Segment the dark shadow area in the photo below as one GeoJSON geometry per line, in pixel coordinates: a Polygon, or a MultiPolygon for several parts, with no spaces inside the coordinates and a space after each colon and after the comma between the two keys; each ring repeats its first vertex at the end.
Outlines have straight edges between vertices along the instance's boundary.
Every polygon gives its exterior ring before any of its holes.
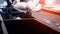
{"type": "Polygon", "coordinates": [[[28,20],[13,20],[5,21],[5,24],[7,28],[9,34],[58,34],[60,33],[48,27],[43,24],[39,23],[41,22],[35,21],[34,19],[30,19],[28,20]]]}
{"type": "Polygon", "coordinates": [[[1,25],[1,20],[0,22],[0,34],[4,34],[3,33],[1,25]]]}

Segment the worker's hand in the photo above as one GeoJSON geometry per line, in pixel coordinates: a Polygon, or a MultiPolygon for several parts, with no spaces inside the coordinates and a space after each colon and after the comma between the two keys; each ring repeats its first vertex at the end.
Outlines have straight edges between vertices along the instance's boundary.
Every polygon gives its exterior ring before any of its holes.
{"type": "Polygon", "coordinates": [[[26,8],[27,6],[26,2],[17,2],[16,4],[12,4],[13,7],[20,8],[26,8]]]}
{"type": "Polygon", "coordinates": [[[27,4],[28,8],[32,10],[33,11],[37,11],[41,10],[42,6],[39,2],[39,0],[34,0],[32,1],[33,0],[27,2],[27,4]]]}

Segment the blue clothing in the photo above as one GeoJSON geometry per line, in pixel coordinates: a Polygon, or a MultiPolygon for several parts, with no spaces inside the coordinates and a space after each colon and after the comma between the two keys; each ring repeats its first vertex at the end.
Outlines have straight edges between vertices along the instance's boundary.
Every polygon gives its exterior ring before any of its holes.
{"type": "Polygon", "coordinates": [[[6,0],[0,0],[0,4],[1,4],[6,0]]]}

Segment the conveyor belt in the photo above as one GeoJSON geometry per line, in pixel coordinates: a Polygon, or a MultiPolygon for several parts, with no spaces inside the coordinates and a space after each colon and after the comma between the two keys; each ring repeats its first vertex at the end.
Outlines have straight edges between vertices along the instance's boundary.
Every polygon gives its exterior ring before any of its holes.
{"type": "Polygon", "coordinates": [[[31,12],[33,17],[34,17],[36,21],[38,21],[47,26],[59,32],[60,32],[60,27],[59,29],[60,25],[59,27],[60,23],[59,25],[60,21],[60,15],[57,15],[53,13],[52,14],[47,12],[50,12],[48,10],[46,11],[42,10],[38,12],[31,11],[33,12],[31,12]]]}

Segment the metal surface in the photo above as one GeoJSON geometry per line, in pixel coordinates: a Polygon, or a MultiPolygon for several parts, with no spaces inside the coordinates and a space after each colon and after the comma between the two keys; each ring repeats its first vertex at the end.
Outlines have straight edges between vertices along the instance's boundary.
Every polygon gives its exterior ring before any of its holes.
{"type": "Polygon", "coordinates": [[[2,11],[0,13],[0,17],[1,25],[3,33],[4,34],[8,34],[6,27],[4,23],[4,21],[1,13],[2,11]]]}
{"type": "Polygon", "coordinates": [[[32,11],[32,13],[31,11],[32,15],[35,19],[36,20],[49,27],[59,32],[60,32],[60,15],[55,14],[51,13],[50,14],[47,10],[47,12],[43,10],[42,10],[38,12],[36,12],[32,11]]]}

